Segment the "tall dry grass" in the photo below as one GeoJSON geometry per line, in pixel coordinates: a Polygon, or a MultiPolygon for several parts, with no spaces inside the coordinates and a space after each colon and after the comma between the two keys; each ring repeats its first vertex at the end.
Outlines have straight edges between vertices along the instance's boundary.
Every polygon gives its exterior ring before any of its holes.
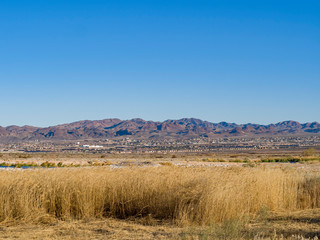
{"type": "Polygon", "coordinates": [[[61,219],[78,219],[112,217],[121,218],[147,216],[160,219],[166,219],[181,224],[209,224],[213,222],[222,222],[229,219],[237,219],[248,216],[253,216],[263,208],[267,208],[271,210],[291,210],[313,208],[320,207],[320,182],[318,176],[311,176],[296,170],[269,169],[236,167],[232,168],[191,168],[163,166],[156,168],[143,168],[111,169],[103,167],[91,168],[40,169],[36,170],[6,171],[0,171],[0,221],[10,221],[14,220],[35,221],[43,216],[51,216],[61,219]]]}

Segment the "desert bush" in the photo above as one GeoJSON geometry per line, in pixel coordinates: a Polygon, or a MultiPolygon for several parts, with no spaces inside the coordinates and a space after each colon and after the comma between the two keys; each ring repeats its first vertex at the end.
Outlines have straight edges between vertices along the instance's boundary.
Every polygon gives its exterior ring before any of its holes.
{"type": "Polygon", "coordinates": [[[16,157],[24,159],[32,158],[32,155],[26,154],[22,153],[24,154],[18,154],[18,156],[16,157]]]}
{"type": "Polygon", "coordinates": [[[175,165],[171,162],[159,162],[160,165],[167,166],[173,166],[175,165]]]}
{"type": "Polygon", "coordinates": [[[229,162],[234,163],[242,163],[247,162],[247,161],[239,159],[232,159],[234,160],[229,160],[229,162]]]}
{"type": "Polygon", "coordinates": [[[272,162],[270,163],[274,162],[278,163],[285,162],[283,163],[289,162],[294,163],[303,161],[303,159],[295,157],[284,157],[282,158],[273,158],[261,159],[261,162],[272,162]]]}
{"type": "Polygon", "coordinates": [[[222,159],[208,158],[205,158],[201,159],[201,161],[206,162],[226,162],[226,160],[222,159]]]}
{"type": "Polygon", "coordinates": [[[101,164],[104,166],[108,166],[113,164],[112,161],[108,160],[106,160],[101,164]]]}
{"type": "Polygon", "coordinates": [[[309,148],[311,149],[307,149],[302,152],[302,155],[306,157],[313,156],[317,155],[316,154],[316,150],[313,148],[309,148]]]}
{"type": "Polygon", "coordinates": [[[49,168],[57,166],[54,164],[56,163],[49,162],[47,161],[40,164],[41,167],[49,168]]]}
{"type": "Polygon", "coordinates": [[[63,167],[65,165],[61,162],[58,162],[57,167],[63,167]]]}

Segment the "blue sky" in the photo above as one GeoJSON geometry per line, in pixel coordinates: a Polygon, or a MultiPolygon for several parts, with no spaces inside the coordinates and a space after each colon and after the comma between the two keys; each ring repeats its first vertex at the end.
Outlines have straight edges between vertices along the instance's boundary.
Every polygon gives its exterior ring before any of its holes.
{"type": "Polygon", "coordinates": [[[150,0],[146,1],[104,0],[63,0],[33,1],[1,0],[0,5],[0,102],[1,112],[0,125],[26,125],[47,126],[79,120],[113,118],[128,119],[139,117],[148,120],[160,120],[193,117],[214,122],[226,121],[240,123],[271,123],[285,120],[310,121],[320,121],[320,0],[293,1],[269,0],[254,1],[150,0]]]}

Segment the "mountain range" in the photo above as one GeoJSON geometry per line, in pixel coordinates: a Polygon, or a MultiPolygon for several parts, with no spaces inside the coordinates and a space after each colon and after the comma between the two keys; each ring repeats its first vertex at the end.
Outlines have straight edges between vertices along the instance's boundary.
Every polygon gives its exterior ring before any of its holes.
{"type": "Polygon", "coordinates": [[[249,124],[239,124],[223,122],[217,123],[213,123],[193,118],[185,118],[177,120],[167,120],[162,122],[148,121],[138,118],[127,120],[114,119],[109,119],[90,121],[88,120],[42,128],[30,126],[16,126],[0,127],[0,141],[42,140],[48,139],[55,140],[70,140],[98,138],[106,138],[110,139],[114,138],[129,137],[140,139],[165,138],[178,138],[185,139],[197,137],[212,137],[252,136],[297,135],[320,135],[320,125],[318,122],[306,123],[301,123],[294,121],[285,121],[274,124],[264,125],[248,123],[249,124]]]}

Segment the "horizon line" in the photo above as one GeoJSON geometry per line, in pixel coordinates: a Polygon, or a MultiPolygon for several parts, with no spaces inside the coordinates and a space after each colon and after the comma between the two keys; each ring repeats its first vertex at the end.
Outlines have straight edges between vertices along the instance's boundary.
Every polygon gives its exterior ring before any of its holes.
{"type": "Polygon", "coordinates": [[[319,123],[318,121],[306,122],[301,122],[293,120],[287,120],[276,122],[264,124],[254,123],[255,122],[240,123],[224,121],[214,122],[193,117],[188,117],[176,119],[169,119],[171,118],[162,121],[152,120],[146,120],[142,118],[137,117],[137,118],[124,119],[116,118],[108,118],[91,120],[87,119],[82,120],[78,120],[70,122],[60,123],[52,125],[46,126],[41,126],[43,127],[38,126],[25,124],[26,125],[18,125],[12,124],[14,125],[1,126],[0,124],[0,127],[4,128],[13,127],[27,127],[46,128],[53,127],[57,126],[66,125],[79,122],[84,122],[88,121],[91,122],[98,121],[111,120],[111,119],[123,121],[142,120],[148,122],[157,122],[161,123],[172,120],[173,121],[177,121],[185,119],[193,119],[211,123],[216,124],[222,123],[235,124],[240,126],[242,125],[246,125],[250,124],[266,126],[271,125],[273,125],[286,122],[295,122],[300,124],[315,123],[319,123]]]}

